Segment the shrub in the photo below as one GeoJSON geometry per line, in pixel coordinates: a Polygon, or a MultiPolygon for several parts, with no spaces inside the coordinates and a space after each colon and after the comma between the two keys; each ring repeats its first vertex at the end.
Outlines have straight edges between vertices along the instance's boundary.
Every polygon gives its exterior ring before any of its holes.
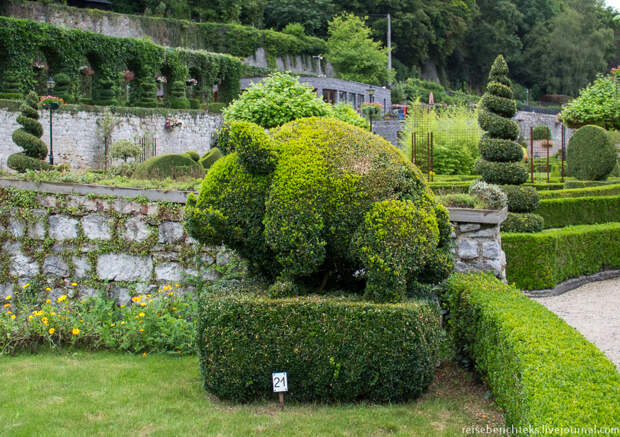
{"type": "Polygon", "coordinates": [[[186,155],[180,154],[168,154],[149,158],[138,166],[133,174],[133,178],[138,179],[164,179],[168,178],[175,179],[199,178],[204,176],[204,168],[186,155]]]}
{"type": "Polygon", "coordinates": [[[562,119],[569,127],[574,129],[587,125],[597,125],[607,129],[620,129],[620,108],[617,101],[617,84],[611,76],[600,76],[591,84],[587,87],[581,90],[579,97],[564,106],[560,115],[562,119]]]}
{"type": "Polygon", "coordinates": [[[217,148],[213,148],[208,152],[200,159],[199,163],[203,166],[205,170],[209,170],[212,165],[218,160],[222,158],[223,156],[219,149],[217,148]]]}
{"type": "MultiPolygon", "coordinates": [[[[617,419],[620,415],[620,375],[604,354],[558,317],[540,304],[529,299],[518,290],[489,275],[477,274],[456,274],[447,281],[443,295],[445,305],[450,312],[447,322],[448,330],[454,337],[458,348],[471,359],[492,391],[498,405],[505,413],[506,425],[525,428],[531,427],[553,429],[571,427],[603,428],[617,426],[617,419]]],[[[561,431],[555,430],[548,435],[566,435],[561,431]]],[[[539,251],[536,245],[530,252],[539,251]]],[[[536,235],[523,237],[536,239],[536,235]]]]}
{"type": "MultiPolygon", "coordinates": [[[[186,226],[190,234],[205,244],[225,244],[239,252],[256,269],[271,279],[291,279],[301,283],[317,286],[360,288],[364,279],[373,283],[385,283],[386,272],[380,273],[368,264],[371,256],[388,257],[385,253],[374,252],[364,239],[353,238],[361,227],[370,226],[377,239],[381,232],[378,227],[394,230],[394,222],[374,209],[385,200],[398,201],[400,206],[393,205],[393,212],[409,211],[412,221],[418,215],[412,211],[419,209],[438,223],[438,237],[433,248],[418,269],[403,267],[407,277],[390,279],[402,281],[406,286],[443,276],[453,265],[449,253],[451,225],[445,208],[436,203],[421,174],[398,150],[381,138],[366,131],[334,119],[304,118],[287,124],[266,134],[259,126],[239,122],[231,124],[229,139],[235,151],[213,165],[205,178],[198,198],[190,194],[185,210],[186,226]],[[366,270],[366,275],[358,280],[354,273],[366,270]]],[[[408,241],[400,240],[391,248],[389,265],[409,265],[418,261],[400,258],[407,250],[408,241]]],[[[398,232],[409,233],[406,222],[398,232]]],[[[430,229],[425,226],[418,230],[427,233],[430,229]]]]}
{"type": "Polygon", "coordinates": [[[154,79],[147,77],[142,78],[136,78],[133,83],[132,88],[132,92],[130,100],[131,105],[140,107],[149,108],[159,106],[159,103],[156,98],[157,88],[154,79]]]}
{"type": "Polygon", "coordinates": [[[543,289],[555,287],[559,282],[569,279],[598,272],[605,269],[620,268],[620,223],[609,223],[601,225],[582,225],[544,231],[537,234],[516,234],[502,233],[502,246],[507,258],[507,276],[509,281],[515,282],[518,287],[528,289],[543,289]]]}
{"type": "Polygon", "coordinates": [[[186,87],[184,81],[180,80],[175,80],[172,84],[170,88],[170,95],[168,99],[168,106],[172,108],[181,109],[186,109],[190,108],[190,103],[186,96],[186,87]]]}
{"type": "Polygon", "coordinates": [[[480,180],[476,180],[469,188],[469,194],[482,200],[485,205],[490,209],[503,209],[507,204],[507,197],[498,185],[489,184],[480,180]]]}
{"type": "Polygon", "coordinates": [[[501,225],[501,231],[511,233],[534,233],[542,231],[544,227],[544,220],[539,214],[523,213],[509,213],[505,221],[501,225]]]}
{"type": "Polygon", "coordinates": [[[612,196],[620,195],[620,183],[616,182],[616,184],[589,188],[580,188],[548,191],[538,193],[541,199],[561,198],[584,197],[589,197],[612,196]]]}
{"type": "Polygon", "coordinates": [[[95,102],[94,103],[98,105],[102,105],[106,106],[115,105],[117,102],[114,87],[114,82],[111,78],[104,77],[99,80],[98,83],[95,102]]]}
{"type": "Polygon", "coordinates": [[[481,128],[488,133],[491,138],[495,138],[515,141],[517,139],[519,134],[519,128],[517,123],[508,118],[489,112],[485,110],[481,110],[479,113],[478,121],[481,128]]]}
{"type": "Polygon", "coordinates": [[[198,152],[190,150],[190,151],[185,152],[186,155],[196,162],[199,162],[201,158],[198,152]]]}
{"type": "Polygon", "coordinates": [[[484,135],[479,144],[480,153],[483,158],[488,161],[499,162],[518,162],[523,160],[524,155],[523,148],[516,142],[509,140],[489,138],[487,135],[484,135]]]}
{"type": "Polygon", "coordinates": [[[612,184],[618,184],[619,182],[618,180],[608,181],[581,181],[574,180],[570,181],[566,181],[563,188],[570,189],[583,188],[604,186],[612,184]]]}
{"type": "Polygon", "coordinates": [[[576,131],[569,141],[567,149],[567,169],[569,174],[577,179],[586,180],[605,180],[614,168],[617,162],[617,152],[606,131],[598,126],[589,125],[583,127],[576,131]]]}
{"type": "Polygon", "coordinates": [[[129,140],[125,139],[126,140],[120,140],[113,143],[110,149],[110,154],[112,158],[117,159],[121,159],[126,163],[128,158],[132,158],[136,159],[142,152],[142,148],[135,143],[129,140]]]}
{"type": "Polygon", "coordinates": [[[247,296],[232,296],[221,298],[207,298],[202,302],[197,331],[197,341],[204,388],[221,399],[244,402],[267,398],[272,392],[271,372],[288,372],[289,387],[288,398],[297,401],[336,401],[347,402],[365,400],[379,402],[404,401],[419,396],[431,382],[438,361],[440,322],[438,305],[430,300],[393,305],[352,302],[336,298],[297,298],[276,300],[247,296]]]}
{"type": "Polygon", "coordinates": [[[30,92],[20,107],[21,114],[17,117],[17,121],[22,127],[14,131],[12,135],[13,143],[25,150],[23,152],[11,155],[7,161],[7,165],[11,168],[20,172],[24,172],[29,169],[34,170],[48,169],[49,165],[42,160],[46,157],[48,152],[46,144],[40,139],[42,135],[42,127],[38,120],[39,119],[38,106],[38,100],[37,96],[34,92],[30,92]]]}
{"type": "Polygon", "coordinates": [[[339,103],[331,107],[331,117],[342,121],[358,127],[364,129],[369,129],[369,124],[368,120],[358,114],[351,104],[345,103],[339,103]]]}
{"type": "Polygon", "coordinates": [[[221,102],[212,102],[208,104],[208,113],[215,114],[221,114],[226,107],[227,107],[227,103],[221,102]]]}
{"type": "Polygon", "coordinates": [[[21,81],[20,76],[17,72],[9,70],[5,70],[2,82],[2,86],[0,94],[0,99],[6,99],[15,100],[22,99],[21,86],[21,81]]]}
{"type": "Polygon", "coordinates": [[[63,99],[65,103],[72,103],[74,100],[72,92],[72,82],[70,77],[65,73],[59,73],[54,76],[55,85],[54,94],[63,99]]]}
{"type": "Polygon", "coordinates": [[[471,174],[474,167],[474,159],[466,148],[461,146],[447,147],[442,145],[433,148],[433,171],[442,175],[450,175],[471,174]]]}
{"type": "Polygon", "coordinates": [[[518,185],[523,184],[527,179],[527,171],[523,165],[517,162],[494,162],[481,159],[476,162],[475,171],[481,175],[483,180],[489,183],[500,185],[507,185],[505,184],[518,185]]]}
{"type": "Polygon", "coordinates": [[[529,187],[513,185],[505,185],[500,187],[507,196],[509,211],[516,213],[526,213],[534,211],[538,207],[539,201],[539,196],[537,192],[533,187],[529,187]]]}
{"type": "Polygon", "coordinates": [[[532,135],[534,140],[543,140],[552,139],[551,134],[550,128],[544,125],[539,125],[534,128],[533,131],[532,135]]]}
{"type": "Polygon", "coordinates": [[[545,222],[545,228],[552,228],[583,224],[597,224],[618,221],[620,214],[620,196],[608,196],[606,197],[591,197],[548,199],[540,200],[538,208],[534,211],[543,217],[545,222]]]}

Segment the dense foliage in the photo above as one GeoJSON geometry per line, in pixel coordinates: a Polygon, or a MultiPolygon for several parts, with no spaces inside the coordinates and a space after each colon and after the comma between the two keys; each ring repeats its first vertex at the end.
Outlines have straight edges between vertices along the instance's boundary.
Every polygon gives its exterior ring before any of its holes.
{"type": "Polygon", "coordinates": [[[606,180],[616,165],[618,158],[618,153],[608,134],[603,128],[597,126],[589,125],[577,130],[571,138],[568,144],[566,153],[567,169],[569,175],[582,180],[606,180]]]}
{"type": "Polygon", "coordinates": [[[35,88],[40,77],[35,74],[33,61],[45,62],[57,83],[54,93],[69,102],[80,97],[78,84],[82,75],[79,67],[88,66],[94,70],[92,77],[94,103],[106,104],[117,103],[126,104],[126,80],[123,76],[124,70],[132,73],[131,93],[128,102],[135,106],[153,107],[160,104],[156,99],[156,75],[164,75],[171,86],[176,83],[172,103],[175,96],[181,99],[183,107],[187,107],[183,95],[186,80],[190,75],[198,81],[199,87],[211,92],[213,83],[220,81],[219,98],[224,101],[229,101],[239,93],[242,65],[239,60],[229,56],[191,50],[166,48],[154,44],[144,39],[118,38],[43,24],[31,21],[0,17],[0,49],[11,61],[0,63],[0,92],[22,93],[35,88]]]}
{"type": "Polygon", "coordinates": [[[507,277],[510,282],[515,282],[518,287],[526,289],[550,289],[565,280],[595,273],[607,269],[620,269],[620,223],[608,223],[606,224],[570,226],[560,229],[546,230],[535,235],[523,234],[502,234],[502,246],[507,258],[507,277]]]}
{"type": "Polygon", "coordinates": [[[298,401],[350,401],[367,400],[378,402],[403,401],[419,396],[432,380],[439,353],[440,320],[438,304],[433,301],[417,301],[393,305],[353,302],[338,298],[295,298],[275,300],[249,296],[230,296],[221,298],[207,298],[202,301],[197,332],[197,342],[204,385],[207,390],[222,399],[245,402],[266,398],[272,391],[271,372],[287,371],[290,390],[286,397],[298,401]]]}
{"type": "Polygon", "coordinates": [[[25,151],[8,156],[7,164],[9,168],[21,172],[28,170],[35,170],[48,169],[49,165],[42,160],[48,155],[47,145],[40,139],[43,132],[41,124],[39,123],[38,102],[37,96],[34,92],[30,92],[20,107],[21,114],[17,117],[17,121],[22,127],[14,131],[12,135],[12,139],[15,144],[25,151]]]}
{"type": "MultiPolygon", "coordinates": [[[[253,84],[242,95],[223,110],[224,120],[229,121],[246,121],[255,123],[265,128],[273,128],[294,120],[307,117],[332,117],[362,128],[367,127],[369,123],[363,118],[350,106],[344,104],[330,105],[316,95],[310,87],[299,82],[297,78],[287,73],[273,73],[261,83],[253,84]]],[[[224,153],[228,152],[226,147],[220,147],[224,153]]]]}
{"type": "MultiPolygon", "coordinates": [[[[451,277],[444,286],[443,301],[448,312],[448,328],[454,337],[461,352],[471,360],[492,391],[498,406],[503,409],[507,426],[540,429],[545,426],[547,435],[565,435],[564,427],[614,427],[620,414],[620,376],[615,367],[603,353],[557,316],[512,286],[504,284],[492,276],[483,274],[458,274],[451,277]]],[[[536,239],[539,235],[523,235],[520,237],[536,239]]],[[[538,246],[533,246],[529,252],[538,254],[538,246]]],[[[530,268],[538,263],[527,263],[530,268]]]]}
{"type": "Polygon", "coordinates": [[[605,186],[595,187],[578,188],[559,190],[544,191],[539,193],[539,197],[542,199],[559,198],[584,197],[599,196],[611,196],[620,195],[620,181],[615,181],[615,184],[605,186]]]}
{"type": "Polygon", "coordinates": [[[115,159],[121,159],[126,162],[130,158],[136,159],[142,152],[142,148],[137,144],[130,140],[124,139],[126,140],[120,140],[113,143],[110,149],[110,156],[115,159]]]}
{"type": "Polygon", "coordinates": [[[501,225],[501,232],[522,233],[534,233],[542,231],[544,227],[544,219],[540,215],[531,213],[509,213],[505,221],[501,225]]]}
{"type": "Polygon", "coordinates": [[[618,221],[620,206],[620,196],[607,196],[603,197],[584,197],[552,199],[544,199],[539,202],[539,205],[535,212],[544,218],[545,228],[554,228],[582,224],[591,224],[604,223],[618,221]]]}
{"type": "Polygon", "coordinates": [[[438,282],[450,272],[452,264],[449,248],[450,226],[447,211],[435,202],[420,173],[401,153],[383,139],[351,125],[331,119],[305,118],[287,124],[266,134],[263,129],[249,123],[232,123],[229,136],[234,152],[215,163],[207,175],[198,197],[190,196],[186,208],[186,226],[191,235],[206,244],[224,244],[235,249],[250,262],[251,266],[271,278],[317,286],[342,287],[352,290],[363,288],[365,279],[368,297],[378,301],[396,300],[408,293],[415,293],[425,284],[438,282]],[[408,236],[397,240],[389,247],[380,244],[387,234],[408,236]]]}
{"type": "Polygon", "coordinates": [[[223,156],[219,148],[215,147],[205,154],[200,158],[199,163],[203,166],[205,170],[208,170],[215,162],[223,157],[223,156]]]}
{"type": "Polygon", "coordinates": [[[580,91],[579,97],[568,104],[563,108],[561,115],[563,121],[571,128],[578,128],[585,125],[597,125],[607,129],[620,129],[620,97],[618,94],[618,86],[617,82],[620,81],[620,75],[614,79],[610,76],[600,76],[591,84],[580,91]]]}
{"type": "Polygon", "coordinates": [[[185,154],[167,154],[157,156],[150,158],[138,165],[133,174],[132,177],[136,179],[164,179],[168,178],[181,180],[195,178],[201,178],[204,174],[204,167],[185,154]]]}

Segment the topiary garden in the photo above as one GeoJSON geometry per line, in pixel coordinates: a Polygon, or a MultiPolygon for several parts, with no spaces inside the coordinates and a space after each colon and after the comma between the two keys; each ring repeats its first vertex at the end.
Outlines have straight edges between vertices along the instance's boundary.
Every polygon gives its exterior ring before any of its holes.
{"type": "Polygon", "coordinates": [[[618,155],[614,144],[612,144],[609,134],[602,128],[594,125],[584,126],[577,130],[568,143],[567,152],[567,157],[568,173],[578,179],[594,181],[599,180],[605,180],[610,174],[617,164],[618,155]]]}

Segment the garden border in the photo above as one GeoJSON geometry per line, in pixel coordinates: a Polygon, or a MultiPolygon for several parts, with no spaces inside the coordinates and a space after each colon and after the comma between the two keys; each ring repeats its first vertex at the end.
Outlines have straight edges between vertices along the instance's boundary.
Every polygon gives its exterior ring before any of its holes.
{"type": "Polygon", "coordinates": [[[604,270],[591,275],[586,275],[576,278],[572,278],[560,283],[552,289],[532,290],[522,290],[525,295],[531,298],[540,298],[558,296],[589,283],[598,282],[613,279],[620,277],[620,269],[614,270],[604,270]]]}

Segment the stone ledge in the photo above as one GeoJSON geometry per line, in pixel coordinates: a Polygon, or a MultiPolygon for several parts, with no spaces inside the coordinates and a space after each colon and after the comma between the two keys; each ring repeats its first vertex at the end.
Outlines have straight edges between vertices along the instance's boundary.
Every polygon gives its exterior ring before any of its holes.
{"type": "Polygon", "coordinates": [[[606,270],[590,275],[570,279],[559,284],[554,289],[534,290],[523,290],[523,293],[530,298],[540,298],[557,296],[580,287],[588,283],[603,281],[620,277],[620,270],[606,270]]]}
{"type": "Polygon", "coordinates": [[[458,208],[448,208],[451,222],[468,223],[500,224],[507,218],[507,206],[500,210],[486,210],[480,209],[458,208]]]}

